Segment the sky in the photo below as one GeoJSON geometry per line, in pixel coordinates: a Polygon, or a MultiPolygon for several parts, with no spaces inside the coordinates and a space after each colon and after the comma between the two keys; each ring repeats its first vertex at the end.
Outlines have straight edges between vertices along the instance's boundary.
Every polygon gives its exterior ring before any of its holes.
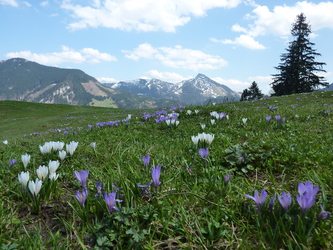
{"type": "Polygon", "coordinates": [[[332,48],[333,28],[333,1],[313,1],[229,0],[58,0],[40,1],[36,0],[0,0],[0,32],[1,36],[0,61],[18,57],[49,66],[79,69],[102,82],[112,82],[132,80],[139,78],[155,78],[172,83],[176,83],[192,78],[201,73],[235,91],[241,92],[255,81],[264,94],[271,93],[272,74],[280,73],[275,69],[281,62],[281,54],[286,52],[289,42],[294,40],[290,33],[292,23],[294,23],[297,15],[303,12],[311,26],[310,41],[314,43],[313,48],[322,55],[316,58],[316,62],[324,62],[326,73],[320,73],[329,83],[333,83],[333,52],[332,48]]]}

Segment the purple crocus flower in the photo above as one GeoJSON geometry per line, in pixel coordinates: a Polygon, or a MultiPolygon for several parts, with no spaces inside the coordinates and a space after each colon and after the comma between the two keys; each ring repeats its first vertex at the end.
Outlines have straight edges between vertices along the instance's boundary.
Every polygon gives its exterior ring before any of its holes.
{"type": "Polygon", "coordinates": [[[74,172],[78,181],[81,183],[83,189],[87,189],[86,186],[87,179],[89,174],[89,170],[87,171],[83,170],[79,170],[81,171],[79,172],[75,170],[74,172]]]}
{"type": "Polygon", "coordinates": [[[276,198],[276,194],[275,193],[271,199],[268,204],[270,212],[272,212],[274,203],[276,198]]]}
{"type": "Polygon", "coordinates": [[[13,166],[17,161],[16,159],[11,159],[10,158],[9,163],[10,166],[8,167],[12,168],[13,166]]]}
{"type": "Polygon", "coordinates": [[[278,195],[278,199],[281,205],[286,212],[291,204],[292,200],[290,193],[283,192],[280,197],[280,195],[278,195]]]}
{"type": "Polygon", "coordinates": [[[81,192],[77,190],[75,193],[75,195],[81,206],[84,206],[84,204],[86,200],[88,195],[88,191],[87,189],[83,189],[82,192],[81,194],[81,192]]]}
{"type": "Polygon", "coordinates": [[[105,126],[105,122],[101,122],[94,124],[98,127],[102,127],[105,126]]]}
{"type": "Polygon", "coordinates": [[[261,194],[259,195],[257,190],[254,191],[254,196],[249,195],[245,194],[245,196],[255,201],[258,208],[259,213],[261,208],[261,207],[264,203],[266,199],[267,195],[267,193],[265,189],[262,189],[261,194]]]}
{"type": "Polygon", "coordinates": [[[115,211],[113,210],[120,210],[119,208],[115,206],[116,204],[116,202],[122,202],[122,200],[116,199],[116,191],[114,191],[108,194],[106,191],[104,194],[104,199],[108,207],[111,214],[115,211]]]}
{"type": "Polygon", "coordinates": [[[150,120],[148,119],[151,117],[153,116],[150,114],[145,114],[144,117],[144,121],[150,120]]]}
{"type": "Polygon", "coordinates": [[[309,181],[304,182],[306,183],[301,183],[301,181],[298,185],[298,191],[300,195],[302,195],[306,193],[310,195],[310,196],[314,196],[318,193],[319,189],[319,186],[314,187],[312,183],[309,181]]]}
{"type": "Polygon", "coordinates": [[[147,185],[143,185],[138,183],[136,185],[141,188],[142,188],[142,194],[147,195],[145,196],[149,196],[149,194],[148,189],[153,182],[153,180],[151,180],[147,185]]]}
{"type": "Polygon", "coordinates": [[[320,204],[321,212],[319,216],[319,220],[323,220],[327,219],[330,215],[330,212],[324,210],[323,206],[320,204]]]}
{"type": "Polygon", "coordinates": [[[160,165],[158,165],[153,168],[152,169],[152,178],[154,183],[157,188],[161,183],[159,180],[160,176],[160,171],[162,166],[160,165]]]}
{"type": "Polygon", "coordinates": [[[142,156],[141,158],[142,163],[143,162],[145,167],[148,167],[150,160],[150,155],[149,154],[145,156],[142,156]]]}
{"type": "Polygon", "coordinates": [[[222,113],[218,113],[219,117],[219,121],[220,120],[226,117],[227,115],[227,113],[221,112],[222,113]]]}
{"type": "Polygon", "coordinates": [[[209,150],[209,148],[203,149],[205,148],[200,148],[198,151],[198,152],[203,159],[204,163],[205,168],[206,167],[207,161],[206,159],[208,158],[209,150]]]}
{"type": "Polygon", "coordinates": [[[274,110],[278,108],[279,107],[273,106],[269,106],[270,111],[271,110],[274,110]]]}
{"type": "Polygon", "coordinates": [[[101,191],[103,188],[103,183],[101,181],[95,180],[96,184],[96,188],[97,192],[96,197],[100,196],[101,195],[101,191]]]}
{"type": "Polygon", "coordinates": [[[309,209],[313,206],[316,200],[316,198],[309,193],[305,193],[302,195],[296,195],[296,199],[301,208],[303,214],[309,209]]]}
{"type": "Polygon", "coordinates": [[[200,154],[202,158],[207,159],[209,152],[209,148],[203,149],[205,148],[200,148],[198,151],[199,155],[200,154]]]}
{"type": "Polygon", "coordinates": [[[298,189],[299,195],[296,195],[297,202],[298,202],[302,210],[303,214],[315,204],[316,199],[315,197],[318,192],[319,188],[319,186],[315,186],[314,188],[313,184],[309,181],[306,181],[308,182],[298,184],[298,189]]]}
{"type": "Polygon", "coordinates": [[[231,178],[233,176],[230,174],[228,174],[224,176],[224,184],[227,184],[231,178]]]}
{"type": "Polygon", "coordinates": [[[266,121],[269,123],[271,119],[271,116],[266,116],[266,121]]]}
{"type": "Polygon", "coordinates": [[[281,116],[280,115],[276,115],[275,118],[277,123],[279,123],[281,118],[281,116]]]}

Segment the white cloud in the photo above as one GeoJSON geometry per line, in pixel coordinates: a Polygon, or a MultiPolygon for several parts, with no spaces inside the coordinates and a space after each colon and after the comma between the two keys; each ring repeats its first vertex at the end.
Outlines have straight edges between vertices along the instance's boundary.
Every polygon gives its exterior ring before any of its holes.
{"type": "Polygon", "coordinates": [[[210,39],[214,42],[220,42],[224,44],[234,44],[242,46],[249,49],[258,50],[266,49],[266,47],[258,42],[254,40],[254,38],[250,36],[246,35],[241,35],[238,37],[234,39],[236,40],[233,41],[229,39],[219,40],[218,40],[214,38],[210,39]]]}
{"type": "Polygon", "coordinates": [[[99,63],[102,61],[117,61],[117,59],[113,56],[109,54],[105,53],[102,53],[95,49],[89,48],[85,48],[81,50],[81,52],[84,56],[85,58],[90,60],[93,63],[99,63]]]}
{"type": "Polygon", "coordinates": [[[290,35],[291,24],[295,22],[296,16],[302,12],[304,13],[313,31],[325,28],[333,29],[333,2],[329,1],[316,4],[311,2],[301,1],[292,6],[285,5],[281,6],[275,6],[272,12],[267,6],[259,6],[254,9],[251,14],[246,15],[244,19],[255,21],[247,26],[249,27],[242,27],[238,24],[233,25],[232,30],[238,32],[242,32],[253,37],[271,34],[279,36],[290,35]]]}
{"type": "Polygon", "coordinates": [[[248,77],[248,80],[252,83],[254,81],[259,84],[260,83],[271,83],[272,81],[272,76],[257,76],[253,77],[248,77]]]}
{"type": "Polygon", "coordinates": [[[124,30],[153,31],[161,30],[167,32],[174,32],[177,26],[182,26],[189,22],[192,16],[201,17],[205,15],[207,10],[220,7],[225,8],[234,8],[243,1],[239,0],[197,0],[193,1],[183,0],[163,0],[159,1],[155,0],[121,0],[123,1],[108,0],[102,1],[96,0],[89,6],[83,6],[78,4],[74,4],[69,0],[63,0],[62,8],[71,11],[74,21],[69,24],[68,28],[75,30],[91,27],[104,27],[124,30]]]}
{"type": "Polygon", "coordinates": [[[253,77],[248,77],[248,80],[252,83],[254,80],[258,85],[259,89],[265,94],[269,94],[272,89],[269,84],[272,83],[272,76],[255,76],[253,77]]]}
{"type": "Polygon", "coordinates": [[[219,83],[227,86],[231,89],[237,92],[241,92],[245,89],[249,87],[252,84],[249,82],[244,82],[239,80],[233,79],[224,79],[220,77],[211,78],[211,79],[219,83]]]}
{"type": "Polygon", "coordinates": [[[172,83],[177,83],[182,81],[185,80],[193,78],[192,76],[184,77],[176,73],[172,72],[160,72],[156,70],[151,70],[147,72],[150,77],[152,78],[156,78],[161,80],[164,81],[172,83]]]}
{"type": "Polygon", "coordinates": [[[256,7],[259,5],[257,4],[256,4],[254,0],[245,0],[243,1],[245,5],[247,5],[256,7]]]}
{"type": "Polygon", "coordinates": [[[50,4],[49,3],[48,1],[44,1],[39,4],[44,7],[50,4]]]}
{"type": "Polygon", "coordinates": [[[28,2],[24,1],[23,3],[28,7],[29,7],[33,6],[28,2]]]}
{"type": "MultiPolygon", "coordinates": [[[[299,2],[292,6],[284,5],[282,6],[276,5],[271,12],[267,6],[256,5],[252,0],[245,2],[256,7],[254,9],[250,14],[246,14],[243,18],[249,22],[248,27],[243,27],[237,23],[232,26],[231,30],[235,32],[246,33],[237,37],[233,40],[227,39],[218,40],[214,38],[210,39],[214,42],[220,42],[226,44],[237,44],[250,49],[265,49],[265,46],[254,40],[254,37],[260,36],[271,35],[281,36],[284,41],[286,36],[290,35],[291,24],[295,22],[296,16],[301,13],[304,13],[311,26],[313,32],[323,28],[333,29],[333,2],[330,1],[326,2],[321,2],[317,4],[305,1],[299,2]]],[[[310,34],[310,38],[314,38],[319,35],[315,33],[310,34]]]]}
{"type": "Polygon", "coordinates": [[[133,60],[137,61],[140,58],[153,58],[154,54],[156,54],[157,53],[157,49],[153,48],[150,44],[144,43],[145,44],[141,44],[131,52],[129,51],[124,50],[121,52],[127,53],[126,57],[133,60]]]}
{"type": "Polygon", "coordinates": [[[113,78],[105,77],[98,77],[100,78],[95,78],[101,83],[118,83],[119,81],[113,78]]]}
{"type": "Polygon", "coordinates": [[[10,5],[14,7],[18,7],[19,6],[17,2],[15,1],[17,0],[0,0],[0,4],[3,5],[10,5]]]}
{"type": "Polygon", "coordinates": [[[137,61],[141,58],[147,58],[159,60],[161,64],[170,67],[175,68],[190,69],[195,71],[202,70],[215,69],[223,67],[228,64],[225,60],[217,56],[206,54],[199,50],[195,50],[183,48],[179,45],[172,47],[161,47],[155,48],[149,44],[141,44],[136,48],[132,51],[123,51],[126,57],[137,61]]]}
{"type": "Polygon", "coordinates": [[[11,52],[4,55],[9,58],[14,58],[19,57],[23,58],[43,64],[48,65],[55,65],[66,62],[75,63],[81,63],[85,62],[94,63],[98,63],[102,61],[116,61],[117,59],[110,55],[105,53],[101,53],[97,50],[90,48],[85,48],[79,51],[76,51],[65,46],[62,46],[62,51],[60,52],[47,53],[41,54],[33,53],[29,51],[11,52]]]}
{"type": "Polygon", "coordinates": [[[256,76],[254,77],[250,77],[249,76],[248,81],[242,81],[234,79],[224,79],[219,77],[213,78],[212,79],[217,82],[224,85],[228,86],[231,89],[237,92],[243,92],[243,90],[250,87],[252,82],[255,81],[258,85],[259,89],[261,90],[263,94],[267,94],[271,91],[271,87],[269,85],[272,81],[270,76],[256,76]]]}

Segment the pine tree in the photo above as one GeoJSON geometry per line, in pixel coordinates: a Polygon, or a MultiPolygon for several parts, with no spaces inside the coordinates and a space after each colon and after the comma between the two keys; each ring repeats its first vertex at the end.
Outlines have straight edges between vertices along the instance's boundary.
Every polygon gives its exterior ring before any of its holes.
{"type": "Polygon", "coordinates": [[[326,82],[324,77],[316,75],[315,72],[327,72],[321,68],[327,63],[315,62],[315,57],[322,55],[318,53],[312,48],[315,44],[309,41],[308,37],[311,32],[311,26],[306,21],[306,16],[302,13],[297,16],[295,23],[292,24],[291,34],[296,38],[292,41],[287,49],[287,53],[281,55],[281,62],[279,66],[274,68],[281,72],[281,73],[273,75],[273,82],[271,85],[275,93],[273,95],[279,96],[298,93],[311,92],[315,90],[319,85],[328,86],[328,83],[326,82]]]}
{"type": "Polygon", "coordinates": [[[240,100],[241,101],[247,101],[250,95],[249,91],[247,90],[249,89],[244,89],[246,90],[243,90],[240,100]]]}
{"type": "Polygon", "coordinates": [[[256,82],[254,81],[249,88],[244,90],[241,96],[241,97],[240,101],[253,100],[261,99],[264,96],[258,86],[256,82]]]}

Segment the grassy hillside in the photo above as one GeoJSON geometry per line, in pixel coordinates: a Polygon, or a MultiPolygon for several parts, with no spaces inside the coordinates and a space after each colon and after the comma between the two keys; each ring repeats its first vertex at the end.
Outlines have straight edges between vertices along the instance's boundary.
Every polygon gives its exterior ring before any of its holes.
{"type": "MultiPolygon", "coordinates": [[[[72,129],[82,126],[86,126],[90,123],[94,124],[102,119],[113,119],[119,115],[123,115],[125,111],[118,109],[73,105],[51,104],[42,104],[26,102],[10,101],[0,101],[0,139],[5,140],[5,139],[9,140],[20,139],[25,135],[29,135],[35,133],[41,133],[50,132],[56,129],[64,129],[68,127],[72,129]]],[[[144,112],[140,111],[128,110],[125,112],[144,112]]]]}
{"type": "Polygon", "coordinates": [[[0,216],[0,244],[5,249],[333,249],[332,216],[326,211],[333,211],[333,167],[332,92],[317,92],[308,94],[286,96],[259,101],[230,103],[182,108],[176,107],[173,111],[134,110],[11,102],[0,102],[0,141],[9,140],[0,144],[0,216]],[[68,145],[73,141],[79,144],[71,155],[69,147],[64,160],[60,160],[58,151],[42,152],[40,147],[52,141],[58,141],[68,145]],[[17,176],[22,172],[28,171],[30,181],[45,176],[39,193],[33,196],[28,186],[20,183],[17,176]],[[42,165],[48,166],[50,161],[59,161],[60,165],[56,171],[59,176],[56,180],[51,180],[48,175],[35,171],[42,165]],[[214,137],[211,143],[200,140],[195,146],[195,137],[203,132],[214,137]],[[180,124],[168,126],[161,114],[173,116],[180,124]],[[26,167],[20,158],[28,153],[32,158],[26,167]],[[150,161],[146,167],[141,157],[150,155],[150,161]],[[10,166],[10,158],[18,162],[10,166]],[[125,119],[130,113],[132,119],[125,119]]]}

